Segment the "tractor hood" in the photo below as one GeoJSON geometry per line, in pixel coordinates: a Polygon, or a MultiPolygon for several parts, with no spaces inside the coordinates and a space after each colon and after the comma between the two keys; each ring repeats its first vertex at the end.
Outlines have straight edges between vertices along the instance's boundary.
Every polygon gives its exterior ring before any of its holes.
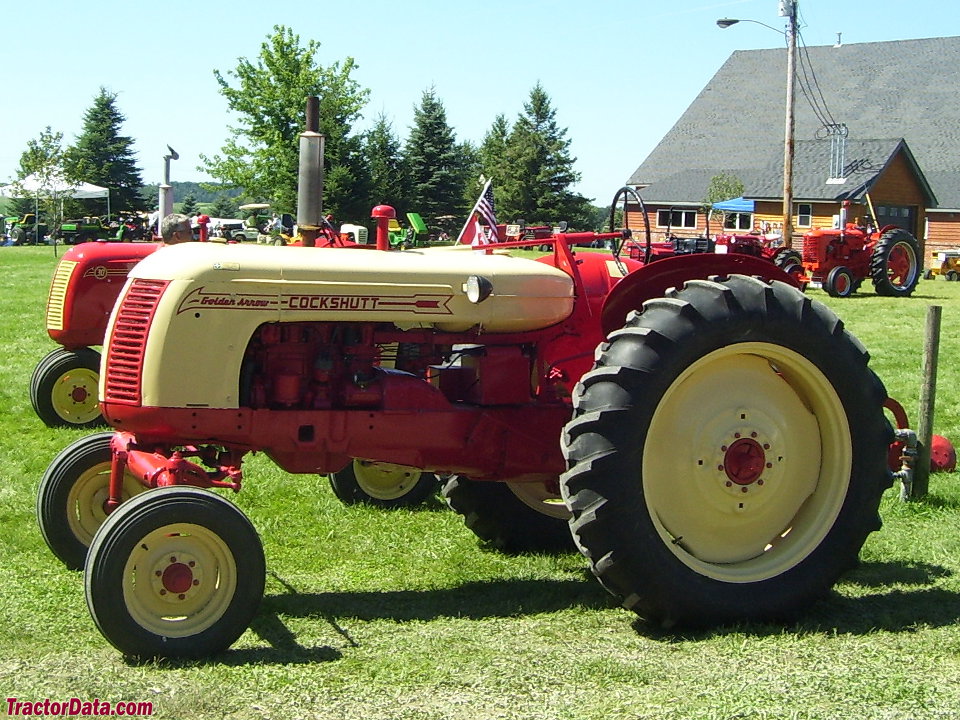
{"type": "Polygon", "coordinates": [[[171,281],[163,304],[169,304],[171,290],[177,293],[177,306],[167,308],[177,315],[202,310],[228,316],[239,312],[260,311],[262,321],[360,321],[391,322],[401,329],[432,327],[444,331],[463,331],[476,326],[486,332],[531,331],[565,320],[573,308],[573,280],[561,270],[532,260],[470,251],[418,250],[387,252],[354,248],[313,248],[186,243],[167,247],[147,258],[130,273],[131,278],[171,281]],[[466,291],[470,276],[481,278],[490,295],[479,302],[469,301],[466,291]]]}
{"type": "Polygon", "coordinates": [[[133,391],[107,391],[107,379],[121,377],[118,373],[101,372],[100,395],[106,401],[157,407],[237,407],[242,361],[249,340],[258,327],[266,323],[308,322],[391,323],[400,330],[427,329],[443,332],[527,332],[559,323],[571,314],[574,301],[572,279],[560,270],[533,260],[472,252],[418,250],[391,252],[353,248],[316,248],[230,245],[191,242],[162,248],[133,268],[119,303],[114,307],[103,362],[131,368],[137,380],[133,391]]]}

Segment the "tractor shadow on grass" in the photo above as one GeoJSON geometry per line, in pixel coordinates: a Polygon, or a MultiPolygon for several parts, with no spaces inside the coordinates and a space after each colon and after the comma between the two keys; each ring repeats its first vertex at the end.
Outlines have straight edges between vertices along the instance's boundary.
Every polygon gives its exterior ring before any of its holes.
{"type": "Polygon", "coordinates": [[[923,627],[944,627],[960,623],[960,593],[937,585],[938,581],[953,575],[952,571],[941,566],[924,563],[864,562],[843,577],[838,587],[822,600],[814,604],[806,614],[793,624],[745,623],[698,631],[662,630],[637,619],[632,625],[639,635],[667,642],[688,641],[730,634],[744,634],[759,637],[782,634],[786,631],[801,635],[833,635],[837,634],[864,635],[878,631],[912,633],[923,627]],[[876,592],[864,592],[874,588],[876,592]]]}
{"type": "Polygon", "coordinates": [[[603,610],[616,604],[586,570],[581,579],[549,580],[497,580],[468,583],[455,587],[432,590],[301,593],[277,574],[269,573],[270,578],[281,585],[287,592],[269,593],[264,597],[259,612],[249,627],[268,647],[230,649],[204,662],[235,666],[254,664],[292,664],[326,662],[340,659],[343,653],[328,645],[309,647],[300,644],[296,635],[284,622],[284,618],[306,618],[326,622],[343,640],[343,645],[349,647],[360,646],[340,621],[344,619],[367,621],[385,620],[399,622],[453,618],[475,619],[504,618],[553,612],[576,607],[592,610],[603,610]]]}

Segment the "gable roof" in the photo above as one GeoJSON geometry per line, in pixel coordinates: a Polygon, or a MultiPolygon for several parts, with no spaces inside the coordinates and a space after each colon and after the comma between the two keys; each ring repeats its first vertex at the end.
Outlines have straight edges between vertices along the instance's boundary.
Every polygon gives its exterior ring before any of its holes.
{"type": "MultiPolygon", "coordinates": [[[[902,138],[888,140],[846,141],[841,177],[830,178],[832,147],[828,140],[801,141],[796,143],[794,168],[793,193],[795,200],[828,201],[857,200],[867,193],[893,160],[901,154],[912,168],[926,196],[926,207],[937,205],[937,199],[908,146],[902,138]]],[[[745,185],[745,196],[756,199],[779,199],[783,197],[783,158],[779,157],[763,171],[751,173],[749,186],[745,185]]]]}
{"type": "MultiPolygon", "coordinates": [[[[857,144],[884,143],[874,138],[903,138],[941,208],[960,208],[960,107],[956,69],[960,64],[960,37],[923,39],[800,48],[813,70],[833,121],[848,126],[847,157],[853,159],[857,144]]],[[[780,153],[778,189],[771,197],[782,197],[782,168],[786,50],[782,48],[734,52],[627,182],[632,185],[649,185],[656,194],[651,200],[700,202],[712,176],[724,172],[736,175],[747,185],[754,182],[765,188],[776,171],[771,159],[780,153]],[[694,178],[706,173],[707,182],[692,188],[694,178]],[[668,197],[671,185],[686,195],[668,197]],[[683,179],[691,183],[683,190],[683,179]]],[[[815,141],[823,127],[798,87],[795,109],[796,143],[794,194],[800,198],[800,189],[816,179],[805,163],[814,159],[819,150],[811,148],[801,164],[801,147],[818,144],[829,154],[829,140],[815,141]]]]}

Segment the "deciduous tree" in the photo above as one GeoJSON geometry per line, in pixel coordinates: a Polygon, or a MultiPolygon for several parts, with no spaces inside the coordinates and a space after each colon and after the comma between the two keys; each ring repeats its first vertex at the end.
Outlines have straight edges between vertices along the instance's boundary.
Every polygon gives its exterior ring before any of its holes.
{"type": "Polygon", "coordinates": [[[220,154],[212,157],[201,156],[206,172],[232,186],[244,188],[247,200],[267,199],[278,211],[295,213],[297,196],[299,136],[303,130],[306,98],[314,95],[320,99],[319,130],[325,137],[325,207],[341,216],[354,216],[358,204],[366,205],[366,170],[362,161],[360,139],[350,133],[370,93],[351,77],[357,67],[352,57],[324,66],[316,62],[321,43],[313,39],[302,45],[299,36],[286,26],[276,25],[254,61],[241,57],[236,68],[225,73],[215,70],[214,74],[231,111],[236,114],[237,122],[220,154]]]}

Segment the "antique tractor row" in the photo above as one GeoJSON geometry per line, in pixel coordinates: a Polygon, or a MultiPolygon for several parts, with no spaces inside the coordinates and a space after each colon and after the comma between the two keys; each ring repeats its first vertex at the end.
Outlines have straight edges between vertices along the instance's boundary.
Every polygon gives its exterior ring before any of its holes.
{"type": "MultiPolygon", "coordinates": [[[[39,418],[50,427],[96,427],[104,424],[99,405],[98,390],[101,356],[96,348],[102,345],[110,314],[131,269],[141,260],[161,247],[155,243],[108,243],[96,242],[75,246],[64,253],[55,270],[48,297],[45,321],[48,334],[58,346],[38,362],[31,377],[29,389],[31,403],[39,418]]],[[[356,461],[329,475],[330,486],[340,500],[347,504],[364,503],[388,507],[418,505],[437,490],[438,480],[433,474],[413,472],[407,469],[392,471],[361,461],[356,461]]],[[[74,522],[89,529],[81,533],[88,541],[103,516],[101,508],[78,506],[74,522]]],[[[316,245],[322,247],[355,245],[353,236],[330,232],[316,245]]],[[[86,551],[85,547],[63,550],[69,565],[80,568],[86,551]]]]}
{"type": "Polygon", "coordinates": [[[806,232],[792,248],[785,245],[778,236],[770,237],[755,233],[721,233],[712,238],[672,238],[655,249],[653,259],[690,252],[740,253],[768,260],[795,277],[802,286],[821,287],[832,297],[847,297],[857,290],[865,279],[870,278],[878,295],[904,297],[912,294],[922,274],[919,244],[907,230],[893,226],[886,226],[879,229],[846,222],[850,202],[842,205],[839,228],[816,228],[806,232]]]}
{"type": "MultiPolygon", "coordinates": [[[[479,537],[510,550],[577,546],[600,581],[625,607],[662,626],[791,618],[828,591],[855,560],[868,533],[879,528],[878,502],[893,480],[886,458],[894,433],[884,415],[885,388],[867,365],[868,355],[832,312],[799,291],[795,280],[768,261],[744,255],[689,255],[642,263],[607,252],[573,252],[574,245],[623,239],[623,234],[559,233],[549,237],[552,253],[537,260],[504,255],[503,250],[539,245],[542,239],[502,243],[478,252],[467,247],[384,252],[351,248],[286,248],[191,243],[161,248],[135,265],[111,314],[100,376],[101,410],[115,431],[86,437],[61,452],[42,481],[37,504],[44,538],[63,560],[83,561],[88,608],[103,636],[123,653],[143,657],[200,657],[232,645],[254,617],[264,590],[265,562],[260,538],[242,511],[209,488],[240,489],[244,456],[261,450],[288,473],[332,473],[359,459],[367,469],[443,475],[445,498],[479,537]]],[[[392,208],[377,206],[377,249],[386,250],[392,208]]]]}

